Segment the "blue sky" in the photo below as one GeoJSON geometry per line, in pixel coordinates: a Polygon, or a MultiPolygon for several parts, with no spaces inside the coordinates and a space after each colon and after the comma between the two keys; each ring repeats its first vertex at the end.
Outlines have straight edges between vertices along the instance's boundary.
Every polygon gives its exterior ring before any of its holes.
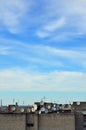
{"type": "Polygon", "coordinates": [[[40,100],[45,96],[47,101],[56,101],[63,102],[77,100],[86,100],[85,92],[86,90],[86,1],[84,0],[54,0],[42,0],[44,1],[36,0],[7,0],[9,1],[4,0],[0,0],[0,99],[3,99],[3,102],[6,103],[12,102],[15,97],[15,101],[20,101],[21,104],[23,101],[28,104],[35,101],[40,100]]]}

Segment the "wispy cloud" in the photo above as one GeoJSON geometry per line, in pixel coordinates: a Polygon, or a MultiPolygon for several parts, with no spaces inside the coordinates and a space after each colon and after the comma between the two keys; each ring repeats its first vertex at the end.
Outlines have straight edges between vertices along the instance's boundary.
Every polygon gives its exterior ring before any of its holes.
{"type": "Polygon", "coordinates": [[[78,35],[85,35],[86,33],[86,4],[85,0],[75,0],[77,1],[72,0],[68,1],[69,0],[59,0],[61,1],[55,0],[46,0],[39,2],[39,0],[36,1],[36,2],[33,0],[14,0],[16,1],[11,0],[5,1],[6,0],[1,0],[0,3],[0,30],[3,31],[3,30],[8,31],[11,33],[20,33],[24,31],[25,31],[29,34],[30,34],[32,30],[33,35],[37,36],[41,38],[46,38],[54,40],[59,40],[63,38],[67,40],[69,38],[71,38],[78,35]],[[40,11],[39,10],[39,6],[41,6],[40,11]]]}
{"type": "Polygon", "coordinates": [[[79,91],[85,92],[86,90],[86,47],[85,43],[86,27],[86,1],[84,0],[45,0],[42,1],[38,0],[0,0],[0,67],[0,90],[27,91],[46,91],[71,92],[79,91]],[[66,40],[70,40],[67,43],[66,40]]]}
{"type": "Polygon", "coordinates": [[[37,32],[37,35],[40,37],[46,37],[51,35],[51,33],[61,28],[65,25],[65,18],[64,17],[60,17],[62,18],[52,21],[54,20],[50,21],[51,22],[46,25],[44,25],[44,27],[40,30],[37,32]]]}
{"type": "Polygon", "coordinates": [[[9,55],[11,53],[9,53],[12,48],[4,46],[0,46],[0,55],[9,55]]]}
{"type": "MultiPolygon", "coordinates": [[[[16,41],[12,40],[14,41],[10,40],[6,41],[2,40],[2,45],[0,51],[1,52],[0,55],[2,55],[2,53],[6,55],[6,54],[8,55],[9,53],[9,57],[12,57],[18,61],[22,61],[28,65],[29,63],[33,64],[34,62],[34,65],[46,68],[51,68],[51,70],[54,66],[55,67],[54,71],[56,68],[65,69],[63,68],[68,69],[71,67],[71,69],[78,68],[76,67],[81,68],[84,70],[86,67],[86,48],[84,48],[80,49],[82,48],[63,49],[55,47],[52,47],[48,45],[47,46],[36,44],[34,44],[34,46],[29,43],[24,43],[16,41]]],[[[3,60],[5,60],[4,58],[3,60]]]]}
{"type": "Polygon", "coordinates": [[[38,29],[36,33],[39,37],[44,38],[49,37],[47,38],[51,38],[52,36],[52,40],[62,40],[64,34],[65,39],[64,37],[64,39],[67,40],[79,35],[80,36],[85,35],[86,33],[86,7],[85,9],[86,5],[86,1],[84,0],[79,0],[73,1],[75,0],[69,0],[71,1],[66,0],[62,1],[64,0],[59,1],[55,0],[49,0],[51,1],[46,1],[45,4],[44,9],[45,7],[45,12],[44,21],[46,18],[46,22],[43,22],[45,23],[41,25],[41,31],[40,28],[38,29]],[[57,22],[53,22],[53,18],[55,21],[57,22]],[[43,35],[42,37],[42,33],[43,31],[43,35]],[[45,36],[44,34],[45,32],[45,36]]]}
{"type": "Polygon", "coordinates": [[[25,25],[22,26],[24,20],[23,20],[25,17],[28,10],[28,13],[31,5],[31,1],[29,0],[29,2],[25,1],[27,0],[22,1],[24,0],[14,0],[16,1],[12,0],[4,1],[6,0],[0,0],[0,26],[3,27],[4,30],[7,30],[11,33],[16,33],[21,32],[21,28],[25,25]]]}
{"type": "Polygon", "coordinates": [[[86,73],[78,72],[62,71],[53,71],[49,73],[32,72],[27,71],[17,68],[12,69],[2,70],[0,73],[0,90],[11,90],[16,91],[14,90],[21,91],[86,91],[86,86],[85,88],[86,82],[86,73]]]}
{"type": "Polygon", "coordinates": [[[64,26],[65,24],[65,18],[63,17],[59,18],[61,19],[56,20],[49,24],[44,27],[44,30],[48,31],[52,31],[51,32],[56,30],[57,29],[58,29],[64,26]]]}

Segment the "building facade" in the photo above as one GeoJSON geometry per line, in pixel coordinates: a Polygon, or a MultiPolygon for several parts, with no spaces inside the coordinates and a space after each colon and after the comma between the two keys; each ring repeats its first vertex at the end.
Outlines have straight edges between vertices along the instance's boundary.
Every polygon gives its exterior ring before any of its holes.
{"type": "Polygon", "coordinates": [[[49,114],[23,114],[16,113],[16,114],[9,113],[7,114],[0,114],[0,130],[75,130],[75,119],[74,114],[57,114],[53,113],[49,114]]]}
{"type": "MultiPolygon", "coordinates": [[[[41,107],[38,103],[38,110],[37,110],[33,112],[29,112],[23,110],[25,109],[20,109],[23,111],[19,112],[19,107],[17,106],[16,112],[14,108],[11,109],[11,107],[8,112],[1,112],[0,115],[0,130],[86,130],[86,102],[73,102],[73,104],[71,106],[71,112],[70,110],[70,106],[66,104],[64,107],[60,104],[59,107],[59,111],[58,108],[57,109],[56,104],[49,104],[45,103],[45,105],[43,104],[41,104],[41,107]],[[49,108],[49,105],[53,106],[52,109],[53,107],[52,111],[45,111],[47,110],[43,108],[49,108]],[[40,114],[40,110],[41,108],[41,112],[40,114]],[[55,108],[56,106],[57,110],[55,108]],[[13,109],[13,113],[12,111],[13,109]]],[[[35,109],[37,109],[36,107],[35,105],[35,109]]],[[[25,110],[27,110],[26,107],[25,110]]]]}

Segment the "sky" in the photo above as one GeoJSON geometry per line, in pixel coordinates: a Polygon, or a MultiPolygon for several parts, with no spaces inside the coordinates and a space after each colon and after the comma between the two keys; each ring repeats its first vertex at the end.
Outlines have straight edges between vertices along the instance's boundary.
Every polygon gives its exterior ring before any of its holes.
{"type": "Polygon", "coordinates": [[[86,101],[86,93],[85,95],[86,89],[86,0],[42,0],[6,0],[0,0],[0,100],[3,100],[3,104],[13,103],[14,100],[21,104],[31,104],[37,101],[43,100],[51,102],[59,102],[86,101]]]}

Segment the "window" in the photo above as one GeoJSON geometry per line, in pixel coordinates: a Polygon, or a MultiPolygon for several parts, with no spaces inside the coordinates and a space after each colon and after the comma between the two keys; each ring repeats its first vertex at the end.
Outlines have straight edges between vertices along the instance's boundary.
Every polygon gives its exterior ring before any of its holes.
{"type": "Polygon", "coordinates": [[[27,123],[27,127],[33,127],[35,125],[32,123],[27,123]]]}

